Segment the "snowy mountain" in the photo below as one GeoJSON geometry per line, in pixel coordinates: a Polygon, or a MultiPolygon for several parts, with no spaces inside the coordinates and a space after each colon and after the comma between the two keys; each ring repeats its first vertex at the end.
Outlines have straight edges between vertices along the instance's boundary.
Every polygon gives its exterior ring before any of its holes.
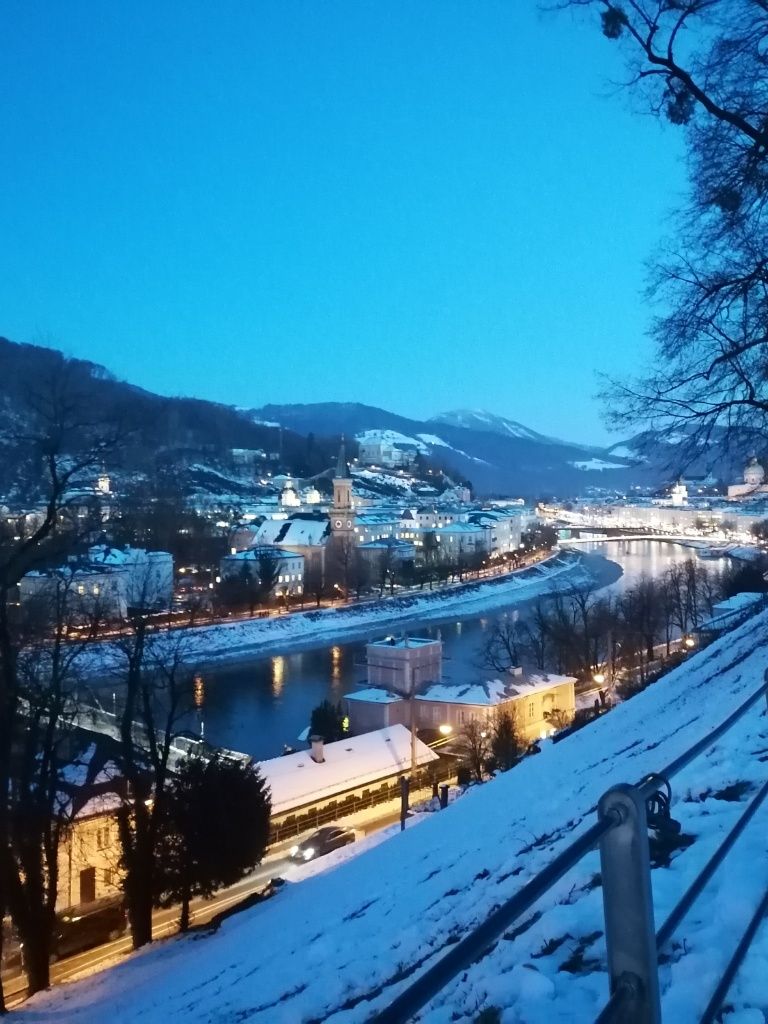
{"type": "Polygon", "coordinates": [[[430,423],[461,427],[473,430],[494,432],[500,435],[537,441],[541,443],[565,443],[537,432],[514,420],[482,410],[471,410],[461,409],[440,414],[429,419],[430,423]]]}
{"type": "Polygon", "coordinates": [[[591,486],[621,489],[634,485],[658,486],[660,479],[653,466],[594,447],[547,437],[511,420],[487,413],[461,411],[421,421],[397,415],[382,409],[357,403],[320,403],[316,404],[268,405],[250,412],[255,421],[273,421],[301,434],[320,432],[340,434],[359,440],[378,437],[415,445],[420,452],[446,467],[448,471],[470,480],[479,494],[516,494],[533,499],[546,495],[566,496],[581,493],[591,486]]]}
{"type": "MultiPolygon", "coordinates": [[[[241,1021],[250,1024],[364,1024],[458,940],[516,892],[594,822],[596,801],[609,787],[659,771],[720,724],[761,685],[768,665],[768,613],[762,613],[698,654],[650,688],[592,724],[481,787],[475,787],[450,806],[356,857],[354,844],[342,866],[283,888],[276,898],[224,921],[219,930],[161,943],[90,979],[40,994],[18,1015],[36,1024],[137,1024],[141,1021],[241,1021]]],[[[447,986],[419,1018],[425,1024],[473,1024],[485,1009],[496,1008],[508,1024],[584,1024],[594,1020],[608,995],[599,857],[595,850],[539,900],[491,950],[447,986]]],[[[686,842],[652,873],[656,923],[659,927],[765,780],[768,731],[763,700],[672,781],[672,817],[680,822],[686,842]]],[[[768,811],[764,804],[675,935],[660,966],[663,1020],[680,1024],[697,1022],[768,882],[768,811]]],[[[727,999],[736,1021],[762,1020],[768,1003],[765,963],[768,952],[768,931],[764,925],[727,999]]]]}

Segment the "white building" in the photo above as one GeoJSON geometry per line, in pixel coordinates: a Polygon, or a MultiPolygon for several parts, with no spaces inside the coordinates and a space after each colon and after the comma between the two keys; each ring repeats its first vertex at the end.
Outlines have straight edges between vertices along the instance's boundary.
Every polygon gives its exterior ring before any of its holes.
{"type": "Polygon", "coordinates": [[[435,537],[438,545],[438,556],[440,560],[451,563],[461,558],[491,552],[491,532],[489,527],[472,523],[458,522],[451,525],[442,526],[434,530],[435,537]]]}
{"type": "Polygon", "coordinates": [[[87,558],[90,565],[117,570],[124,570],[128,573],[127,600],[128,608],[151,610],[165,610],[171,607],[173,598],[174,578],[173,556],[168,552],[156,551],[128,547],[117,548],[102,544],[90,547],[87,558]]]}
{"type": "Polygon", "coordinates": [[[359,441],[359,451],[358,458],[361,465],[378,466],[389,468],[408,468],[413,464],[418,454],[418,448],[414,443],[391,441],[383,438],[375,439],[374,438],[359,441]]]}
{"type": "Polygon", "coordinates": [[[34,605],[42,617],[52,620],[62,618],[83,621],[94,618],[111,620],[126,618],[128,611],[128,599],[130,580],[128,571],[123,568],[100,567],[92,565],[74,563],[49,569],[30,571],[19,582],[20,604],[30,611],[34,605]]]}
{"type": "Polygon", "coordinates": [[[490,553],[495,554],[513,553],[519,549],[521,542],[523,526],[523,517],[519,510],[496,508],[492,508],[470,513],[469,520],[473,524],[486,528],[489,532],[488,540],[490,553]]]}
{"type": "Polygon", "coordinates": [[[272,595],[277,597],[303,594],[304,580],[304,556],[296,551],[291,551],[275,546],[261,545],[250,549],[225,556],[220,563],[220,574],[223,579],[229,580],[241,578],[247,575],[254,580],[259,579],[260,563],[263,559],[273,560],[277,563],[275,581],[271,589],[272,595]]]}
{"type": "Polygon", "coordinates": [[[768,493],[768,486],[765,482],[765,470],[756,457],[752,457],[745,468],[743,476],[743,483],[728,486],[728,500],[739,500],[768,493]]]}

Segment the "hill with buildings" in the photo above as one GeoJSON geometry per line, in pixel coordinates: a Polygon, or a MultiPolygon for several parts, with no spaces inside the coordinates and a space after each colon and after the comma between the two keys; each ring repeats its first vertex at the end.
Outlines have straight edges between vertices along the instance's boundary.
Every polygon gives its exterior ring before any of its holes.
{"type": "Polygon", "coordinates": [[[25,432],[32,407],[39,410],[54,392],[88,409],[89,418],[106,417],[121,427],[124,439],[105,468],[112,472],[151,474],[169,467],[183,474],[189,492],[239,499],[259,491],[259,481],[282,473],[304,479],[322,478],[332,465],[341,435],[346,435],[350,457],[358,459],[356,469],[365,473],[371,492],[396,490],[404,472],[417,483],[433,484],[444,470],[452,483],[470,482],[478,495],[519,495],[527,499],[656,486],[669,474],[634,442],[606,449],[548,437],[507,418],[476,410],[460,410],[419,421],[359,403],[320,403],[305,405],[268,405],[251,411],[195,398],[161,396],[116,379],[105,367],[86,361],[68,360],[57,350],[0,339],[0,462],[7,478],[13,458],[14,437],[25,432]]]}
{"type": "MultiPolygon", "coordinates": [[[[162,943],[97,976],[36,997],[18,1016],[33,1023],[130,1024],[152,1020],[219,1021],[363,1024],[542,869],[594,822],[597,800],[609,787],[659,771],[709,734],[761,686],[768,663],[768,613],[763,612],[696,655],[654,685],[585,728],[485,784],[472,788],[444,811],[423,815],[409,829],[356,856],[355,845],[345,851],[346,862],[314,877],[283,887],[274,899],[234,915],[214,931],[162,943]]],[[[450,982],[419,1019],[470,1024],[482,1019],[541,1024],[593,1021],[608,996],[599,855],[593,850],[511,926],[491,949],[450,982]]],[[[763,700],[672,780],[671,815],[680,825],[679,842],[654,859],[652,875],[657,928],[663,922],[765,780],[766,724],[763,700]]],[[[676,933],[660,961],[662,1018],[679,1024],[697,1022],[768,883],[765,849],[766,807],[761,808],[676,933]]],[[[727,998],[735,1020],[761,1019],[766,1003],[762,969],[768,941],[763,927],[727,998]]]]}
{"type": "Polygon", "coordinates": [[[333,403],[267,405],[250,413],[257,420],[269,420],[301,433],[316,431],[322,424],[327,431],[356,439],[360,445],[378,440],[411,447],[425,456],[438,460],[450,471],[470,480],[479,494],[512,494],[531,499],[553,494],[571,495],[597,488],[625,490],[633,486],[644,487],[657,485],[662,479],[655,464],[640,457],[617,453],[609,454],[606,449],[551,438],[533,431],[514,421],[487,413],[456,412],[421,421],[412,419],[359,403],[333,403]]]}

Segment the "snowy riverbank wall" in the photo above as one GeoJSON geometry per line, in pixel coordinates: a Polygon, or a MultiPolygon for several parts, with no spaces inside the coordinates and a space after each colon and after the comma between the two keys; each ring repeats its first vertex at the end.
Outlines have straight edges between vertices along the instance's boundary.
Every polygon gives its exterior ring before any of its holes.
{"type": "MultiPolygon", "coordinates": [[[[397,629],[412,629],[424,624],[469,617],[517,605],[548,593],[592,580],[581,555],[571,552],[556,552],[552,557],[533,566],[495,578],[397,597],[392,597],[333,608],[309,610],[266,619],[241,620],[184,629],[182,657],[186,661],[202,668],[227,662],[248,660],[366,638],[373,633],[397,629]]],[[[108,672],[110,663],[123,661],[112,644],[106,643],[87,652],[89,676],[108,672]]]]}

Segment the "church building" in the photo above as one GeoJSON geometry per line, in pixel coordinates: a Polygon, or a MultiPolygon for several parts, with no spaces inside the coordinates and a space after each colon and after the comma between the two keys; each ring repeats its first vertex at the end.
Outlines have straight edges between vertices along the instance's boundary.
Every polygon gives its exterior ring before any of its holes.
{"type": "Polygon", "coordinates": [[[352,477],[346,457],[345,442],[342,436],[338,459],[333,484],[333,500],[329,513],[331,528],[331,541],[338,543],[347,540],[356,541],[354,527],[354,507],[352,495],[352,477]]]}
{"type": "Polygon", "coordinates": [[[728,500],[738,500],[768,494],[768,486],[765,482],[765,469],[754,455],[745,468],[743,478],[743,483],[728,486],[728,500]]]}

